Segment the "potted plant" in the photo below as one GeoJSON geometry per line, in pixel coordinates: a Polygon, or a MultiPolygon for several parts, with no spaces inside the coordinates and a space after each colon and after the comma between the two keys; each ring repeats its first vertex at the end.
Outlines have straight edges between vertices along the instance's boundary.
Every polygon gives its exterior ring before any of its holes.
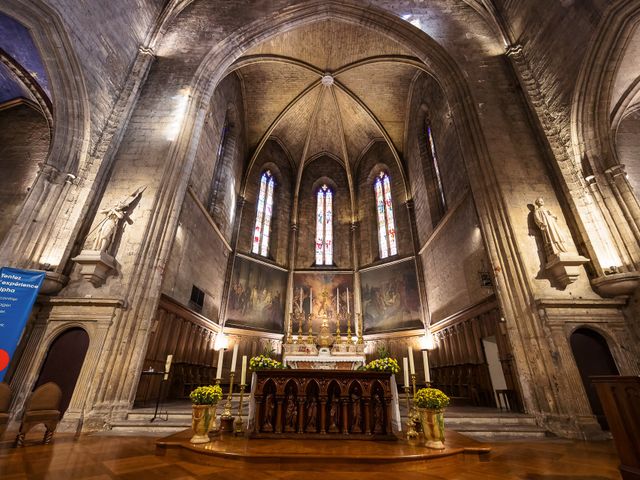
{"type": "Polygon", "coordinates": [[[216,417],[217,404],[222,397],[222,388],[218,385],[210,386],[199,386],[190,393],[190,398],[192,402],[192,428],[194,432],[194,436],[190,439],[190,442],[196,444],[206,443],[210,442],[208,434],[216,417]]]}
{"type": "Polygon", "coordinates": [[[372,361],[365,365],[364,370],[369,371],[373,371],[384,372],[394,374],[398,373],[400,370],[399,364],[397,363],[396,359],[389,357],[384,357],[372,361]]]}
{"type": "Polygon", "coordinates": [[[414,397],[414,404],[417,409],[425,440],[425,447],[436,449],[444,449],[444,410],[448,405],[450,400],[448,396],[438,389],[432,388],[422,388],[417,391],[414,397]]]}
{"type": "Polygon", "coordinates": [[[252,371],[270,369],[280,369],[284,368],[282,363],[269,357],[269,356],[263,354],[250,358],[249,366],[252,371]]]}

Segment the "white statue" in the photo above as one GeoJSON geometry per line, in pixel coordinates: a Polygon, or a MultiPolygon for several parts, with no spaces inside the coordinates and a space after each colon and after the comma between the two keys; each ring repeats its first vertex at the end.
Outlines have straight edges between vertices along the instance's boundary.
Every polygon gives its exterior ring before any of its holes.
{"type": "Polygon", "coordinates": [[[138,196],[143,192],[146,187],[140,187],[125,200],[119,202],[112,207],[100,210],[101,214],[106,216],[98,226],[99,230],[96,235],[93,246],[93,250],[104,252],[108,252],[112,245],[122,221],[125,217],[127,210],[138,196]]]}
{"type": "Polygon", "coordinates": [[[547,253],[556,254],[563,252],[568,252],[565,239],[557,224],[557,217],[548,210],[543,208],[545,204],[541,196],[535,200],[534,221],[541,231],[547,253]]]}

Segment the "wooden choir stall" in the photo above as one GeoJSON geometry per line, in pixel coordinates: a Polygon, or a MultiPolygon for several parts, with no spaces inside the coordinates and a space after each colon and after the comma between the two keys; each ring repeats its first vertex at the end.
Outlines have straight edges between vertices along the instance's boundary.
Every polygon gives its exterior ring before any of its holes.
{"type": "Polygon", "coordinates": [[[252,383],[252,399],[250,404],[249,435],[258,438],[329,438],[376,439],[397,439],[393,434],[399,427],[399,411],[396,415],[397,397],[391,375],[387,373],[364,371],[283,369],[279,370],[261,370],[254,373],[252,383]]]}

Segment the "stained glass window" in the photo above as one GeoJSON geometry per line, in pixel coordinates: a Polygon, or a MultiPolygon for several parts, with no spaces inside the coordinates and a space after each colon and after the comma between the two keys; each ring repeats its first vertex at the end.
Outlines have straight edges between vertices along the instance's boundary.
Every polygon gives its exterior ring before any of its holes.
{"type": "Polygon", "coordinates": [[[316,224],[316,236],[315,243],[316,265],[331,265],[333,261],[332,249],[333,245],[332,222],[332,190],[325,184],[318,190],[317,195],[316,224]]]}
{"type": "Polygon", "coordinates": [[[378,235],[380,254],[380,258],[383,259],[397,254],[397,246],[395,225],[390,184],[390,180],[387,173],[381,171],[374,183],[374,191],[376,199],[376,204],[378,227],[378,235]]]}
{"type": "Polygon", "coordinates": [[[275,181],[270,171],[266,170],[261,177],[257,208],[256,218],[253,237],[252,248],[252,252],[264,256],[268,255],[271,221],[273,210],[273,200],[275,181]]]}

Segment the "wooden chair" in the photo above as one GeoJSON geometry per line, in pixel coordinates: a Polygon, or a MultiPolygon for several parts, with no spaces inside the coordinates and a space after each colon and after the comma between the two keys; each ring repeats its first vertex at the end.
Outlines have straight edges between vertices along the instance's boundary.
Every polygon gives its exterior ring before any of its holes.
{"type": "Polygon", "coordinates": [[[0,383],[0,439],[7,428],[9,421],[9,409],[11,398],[11,390],[8,384],[3,382],[4,383],[0,383]]]}
{"type": "Polygon", "coordinates": [[[31,395],[26,402],[21,424],[16,440],[16,446],[20,447],[24,445],[24,438],[31,428],[41,423],[45,425],[46,431],[43,440],[43,444],[48,444],[50,443],[61,416],[60,407],[62,397],[62,393],[57,384],[50,382],[39,386],[31,395]]]}

